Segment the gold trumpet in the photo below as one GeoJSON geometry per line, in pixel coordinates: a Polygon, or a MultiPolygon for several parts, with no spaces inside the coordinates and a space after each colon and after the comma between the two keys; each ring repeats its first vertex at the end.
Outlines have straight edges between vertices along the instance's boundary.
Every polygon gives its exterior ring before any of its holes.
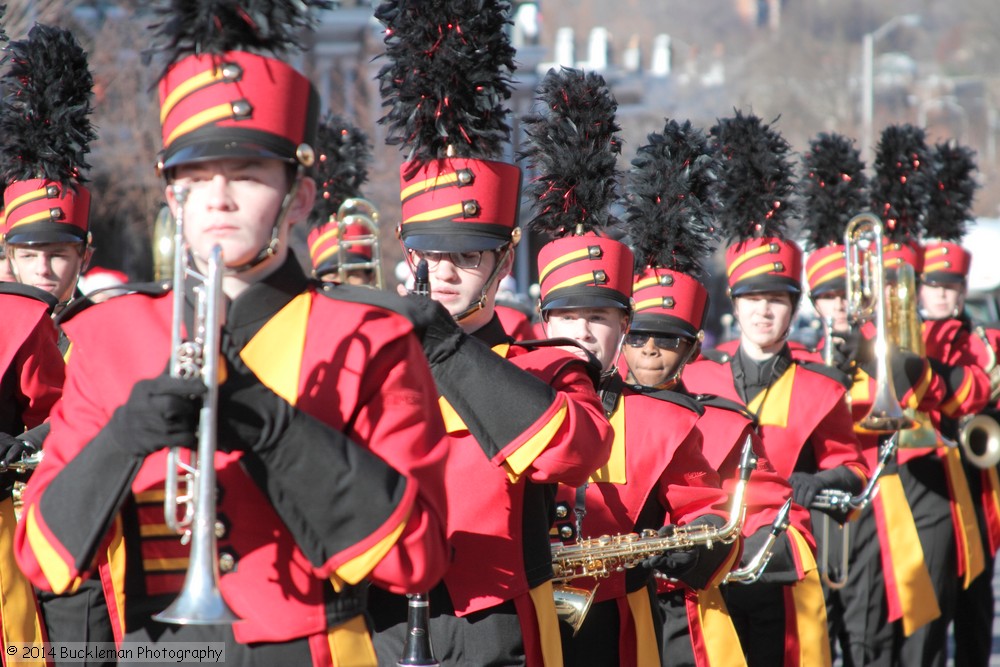
{"type": "Polygon", "coordinates": [[[217,446],[217,432],[221,334],[223,311],[222,278],[224,268],[221,247],[214,246],[208,259],[207,275],[200,276],[189,267],[183,233],[184,211],[188,188],[174,185],[174,192],[178,207],[174,240],[172,348],[169,372],[175,377],[200,378],[207,388],[199,415],[196,466],[182,462],[178,449],[168,451],[165,485],[164,509],[167,526],[182,536],[182,543],[190,543],[189,565],[181,593],[169,607],[153,616],[154,620],[166,623],[202,625],[228,624],[240,620],[224,600],[219,589],[219,570],[217,552],[216,481],[214,457],[217,446]],[[184,320],[185,280],[189,275],[199,281],[193,338],[184,341],[181,333],[184,320]],[[184,473],[185,490],[180,490],[179,471],[184,473]]]}
{"type": "Polygon", "coordinates": [[[643,561],[669,550],[703,546],[710,548],[716,543],[729,544],[736,540],[742,529],[746,510],[745,501],[746,487],[751,473],[757,464],[757,457],[752,450],[752,440],[748,435],[742,451],[738,482],[732,498],[729,519],[721,528],[704,525],[688,525],[676,527],[671,535],[659,536],[656,530],[646,529],[641,532],[582,539],[571,545],[553,544],[552,550],[554,592],[558,616],[568,623],[575,634],[580,628],[593,601],[597,586],[591,589],[569,586],[565,582],[584,577],[605,578],[613,573],[636,567],[643,561]]]}

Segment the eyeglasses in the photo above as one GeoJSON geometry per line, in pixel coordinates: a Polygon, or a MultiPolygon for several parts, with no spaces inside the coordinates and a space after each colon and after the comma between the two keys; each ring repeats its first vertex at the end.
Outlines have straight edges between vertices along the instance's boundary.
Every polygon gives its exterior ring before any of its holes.
{"type": "Polygon", "coordinates": [[[626,345],[636,348],[641,348],[645,346],[647,340],[652,339],[655,346],[662,350],[678,350],[682,345],[685,342],[683,338],[674,336],[640,333],[630,333],[625,336],[624,341],[626,345]]]}
{"type": "Polygon", "coordinates": [[[412,249],[407,249],[414,264],[422,260],[426,260],[428,264],[428,269],[434,269],[445,257],[456,267],[462,269],[474,269],[479,267],[481,263],[484,251],[458,252],[446,252],[424,251],[412,249]]]}

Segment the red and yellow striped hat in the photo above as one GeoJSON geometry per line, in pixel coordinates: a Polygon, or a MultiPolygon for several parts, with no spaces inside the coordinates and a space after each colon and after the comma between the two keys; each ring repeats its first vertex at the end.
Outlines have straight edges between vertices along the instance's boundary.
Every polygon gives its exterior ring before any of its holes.
{"type": "Polygon", "coordinates": [[[806,260],[805,268],[807,285],[810,293],[813,297],[830,292],[844,291],[846,287],[846,250],[844,245],[829,245],[817,249],[810,253],[806,260]]]}
{"type": "Polygon", "coordinates": [[[801,294],[802,253],[796,242],[776,237],[766,237],[749,239],[729,246],[725,254],[727,278],[731,296],[736,297],[752,293],[779,291],[801,294]]]}
{"type": "Polygon", "coordinates": [[[319,96],[307,78],[287,64],[274,58],[240,51],[231,51],[221,54],[191,55],[171,65],[159,82],[160,114],[163,148],[161,168],[170,168],[181,164],[219,159],[265,157],[311,166],[319,106],[319,96]]]}
{"type": "Polygon", "coordinates": [[[958,243],[950,241],[937,241],[923,246],[922,253],[921,279],[923,283],[933,284],[960,284],[965,282],[969,273],[972,255],[958,243]]]}
{"type": "Polygon", "coordinates": [[[466,252],[497,249],[514,238],[519,215],[521,172],[516,165],[498,161],[454,157],[418,163],[405,163],[400,170],[402,217],[398,233],[405,247],[423,251],[466,252]]]}
{"type": "Polygon", "coordinates": [[[634,276],[633,291],[634,313],[631,329],[646,332],[656,332],[696,339],[703,328],[708,306],[708,293],[705,287],[695,278],[685,273],[653,266],[634,276]]]}
{"type": "Polygon", "coordinates": [[[632,310],[632,275],[634,258],[632,252],[625,244],[610,238],[589,233],[584,235],[558,238],[545,245],[540,251],[538,257],[541,310],[565,308],[610,307],[632,310]]]}
{"type": "Polygon", "coordinates": [[[923,269],[923,256],[920,246],[914,241],[887,241],[883,244],[883,268],[887,271],[893,271],[904,265],[911,266],[916,274],[920,274],[923,269]]]}
{"type": "Polygon", "coordinates": [[[86,188],[78,183],[66,185],[46,179],[33,179],[11,183],[4,192],[4,241],[14,245],[76,242],[90,243],[89,227],[90,193],[86,188]]]}

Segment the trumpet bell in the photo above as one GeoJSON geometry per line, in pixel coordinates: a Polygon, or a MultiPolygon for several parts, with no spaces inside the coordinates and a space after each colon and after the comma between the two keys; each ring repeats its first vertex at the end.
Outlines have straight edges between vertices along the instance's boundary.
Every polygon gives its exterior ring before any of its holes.
{"type": "Polygon", "coordinates": [[[997,420],[995,413],[982,413],[968,417],[961,422],[958,441],[962,451],[962,457],[977,468],[986,469],[996,466],[1000,461],[1000,424],[997,420]]]}
{"type": "Polygon", "coordinates": [[[221,595],[217,586],[209,582],[190,582],[191,577],[200,578],[200,570],[189,568],[183,591],[168,608],[154,615],[153,619],[159,622],[183,625],[225,625],[232,624],[241,620],[230,608],[221,595]]]}
{"type": "Polygon", "coordinates": [[[574,636],[578,633],[594,600],[597,587],[589,589],[561,584],[553,586],[553,592],[556,611],[559,619],[567,623],[571,628],[574,636]]]}

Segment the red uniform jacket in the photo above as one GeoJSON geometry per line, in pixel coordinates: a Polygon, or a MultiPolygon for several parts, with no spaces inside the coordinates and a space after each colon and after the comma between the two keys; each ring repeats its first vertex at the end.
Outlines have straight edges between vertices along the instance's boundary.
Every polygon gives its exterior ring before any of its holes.
{"type": "MultiPolygon", "coordinates": [[[[341,621],[330,607],[364,579],[397,592],[424,590],[439,580],[447,562],[441,477],[446,451],[433,397],[426,389],[433,383],[419,343],[406,319],[364,302],[369,292],[337,286],[312,287],[291,258],[277,273],[246,291],[229,309],[227,330],[248,338],[239,353],[251,370],[279,396],[345,434],[399,471],[402,491],[393,493],[346,474],[314,488],[315,505],[297,508],[297,522],[285,525],[275,509],[282,491],[303,483],[280,470],[268,470],[267,490],[248,475],[242,451],[215,454],[219,517],[228,528],[218,547],[235,558],[237,567],[221,576],[222,595],[243,621],[233,626],[236,639],[243,643],[283,641],[319,634],[341,621]],[[326,562],[312,562],[304,553],[303,540],[322,543],[326,562]],[[336,535],[315,533],[314,526],[328,526],[331,512],[340,527],[336,535]]],[[[163,373],[170,355],[172,294],[137,294],[119,297],[82,311],[63,324],[74,343],[63,400],[54,413],[44,461],[36,471],[25,498],[24,520],[18,524],[16,551],[23,570],[38,587],[62,593],[99,566],[113,612],[124,618],[129,602],[178,591],[186,568],[187,548],[165,529],[162,508],[166,452],[162,450],[124,470],[87,470],[95,449],[87,446],[126,400],[135,381],[163,373]],[[49,487],[59,490],[59,497],[47,497],[49,487]],[[101,554],[110,543],[110,561],[101,554]]]]}
{"type": "Polygon", "coordinates": [[[495,305],[495,312],[501,323],[505,332],[516,341],[524,341],[537,339],[534,327],[532,322],[528,315],[515,308],[501,305],[495,305]]]}
{"type": "MultiPolygon", "coordinates": [[[[849,466],[862,480],[866,479],[867,472],[845,400],[845,387],[834,379],[796,363],[791,363],[766,392],[762,392],[750,402],[749,409],[758,417],[765,454],[778,473],[787,479],[794,472],[805,447],[811,446],[816,468],[808,472],[831,469],[841,465],[849,466]]],[[[694,393],[713,393],[735,401],[742,402],[735,386],[730,364],[701,360],[687,366],[682,377],[686,386],[694,393]]]]}
{"type": "MultiPolygon", "coordinates": [[[[683,525],[704,514],[713,514],[727,518],[728,498],[720,488],[719,476],[702,455],[702,435],[695,426],[701,416],[697,403],[686,396],[672,392],[677,398],[673,402],[637,392],[616,380],[613,384],[619,393],[610,418],[615,433],[609,462],[592,475],[586,487],[585,513],[582,524],[583,538],[638,532],[646,528],[655,530],[666,524],[683,525]]],[[[651,576],[648,570],[639,567],[596,580],[576,579],[571,585],[591,588],[598,584],[595,601],[622,597],[645,586],[651,576]]],[[[730,558],[708,571],[695,573],[697,577],[709,583],[717,583],[731,567],[734,558],[730,558]]],[[[561,485],[557,500],[569,509],[568,517],[573,524],[577,489],[561,485]]],[[[739,546],[735,542],[730,551],[735,552],[739,546]]]]}
{"type": "MultiPolygon", "coordinates": [[[[459,414],[469,394],[453,395],[438,382],[445,424],[452,441],[445,474],[448,499],[448,537],[455,556],[444,580],[457,615],[462,616],[514,599],[552,577],[549,537],[552,486],[559,482],[579,487],[608,458],[612,435],[587,365],[575,355],[554,347],[526,348],[512,344],[496,317],[474,336],[511,364],[551,387],[546,402],[527,404],[517,386],[494,386],[503,382],[471,367],[465,376],[494,398],[497,432],[519,419],[517,431],[500,440],[497,451],[487,453],[459,414]]],[[[471,406],[473,416],[484,412],[476,405],[471,406]]]]}
{"type": "MultiPolygon", "coordinates": [[[[57,345],[57,333],[51,318],[51,306],[44,301],[44,293],[16,283],[0,283],[0,307],[4,320],[4,332],[0,340],[0,367],[2,374],[0,385],[0,431],[15,436],[44,422],[61,394],[64,377],[64,364],[57,345]]],[[[0,620],[3,640],[0,644],[3,652],[0,664],[8,664],[7,648],[19,644],[39,645],[47,639],[32,586],[18,568],[12,547],[0,550],[0,620]]],[[[0,502],[0,524],[5,543],[11,545],[14,539],[15,517],[12,499],[9,492],[0,502]]],[[[35,665],[46,664],[44,657],[27,663],[35,665]]]]}

